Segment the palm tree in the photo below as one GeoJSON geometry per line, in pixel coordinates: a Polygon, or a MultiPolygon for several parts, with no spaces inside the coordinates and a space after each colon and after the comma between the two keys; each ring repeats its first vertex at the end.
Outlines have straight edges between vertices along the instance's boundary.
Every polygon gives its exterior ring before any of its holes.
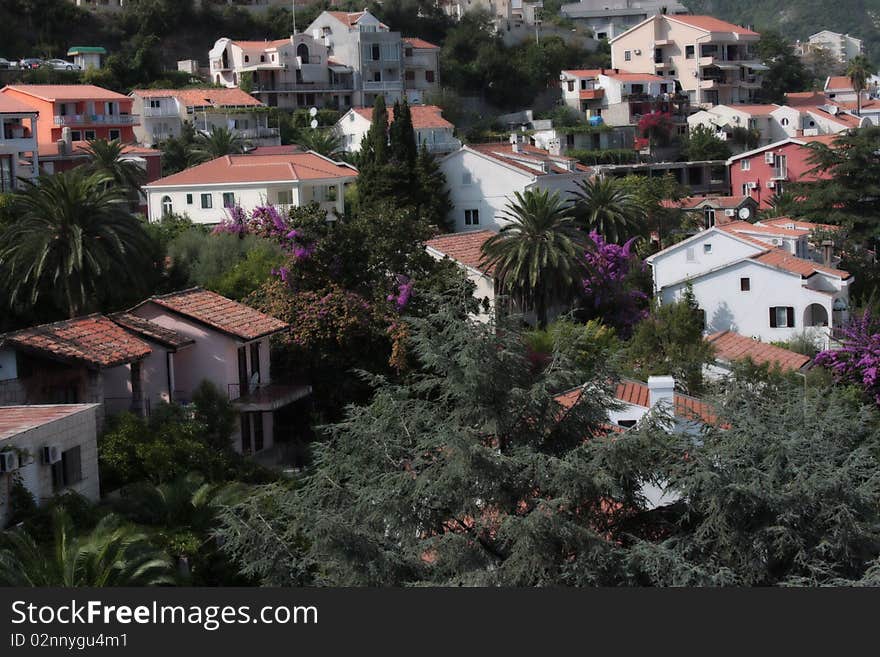
{"type": "Polygon", "coordinates": [[[115,184],[124,189],[135,210],[138,204],[142,186],[146,181],[146,170],[135,161],[124,157],[124,146],[117,140],[108,141],[102,139],[89,142],[85,150],[90,160],[88,166],[91,171],[109,176],[115,184]]]}
{"type": "Polygon", "coordinates": [[[126,209],[126,199],[108,175],[89,172],[85,166],[50,176],[44,174],[35,182],[28,181],[25,188],[13,195],[11,212],[17,220],[9,224],[0,236],[0,264],[8,273],[6,284],[10,305],[23,301],[32,304],[49,295],[70,318],[79,315],[84,308],[113,287],[128,285],[141,286],[137,274],[149,250],[149,240],[139,220],[126,209]]]}
{"type": "Polygon", "coordinates": [[[298,131],[296,138],[296,143],[306,150],[314,151],[327,157],[334,157],[340,153],[343,149],[343,141],[341,135],[331,128],[329,129],[321,129],[303,128],[298,131]]]}
{"type": "Polygon", "coordinates": [[[545,190],[530,191],[523,193],[515,192],[515,199],[508,204],[504,215],[509,222],[498,233],[487,240],[482,247],[485,264],[493,267],[501,288],[523,302],[524,306],[535,310],[539,328],[546,328],[550,301],[571,295],[585,267],[584,255],[585,243],[583,234],[576,228],[569,208],[561,200],[558,193],[551,193],[545,190]]]}
{"type": "Polygon", "coordinates": [[[848,65],[845,74],[850,80],[854,90],[857,95],[857,115],[861,117],[861,93],[867,86],[867,82],[869,78],[877,73],[877,71],[873,64],[864,55],[859,55],[850,60],[848,65]]]}
{"type": "Polygon", "coordinates": [[[761,212],[761,218],[766,219],[784,217],[790,217],[794,215],[798,205],[798,199],[791,191],[784,191],[780,194],[774,194],[769,201],[769,207],[761,212]]]}
{"type": "Polygon", "coordinates": [[[244,153],[245,143],[238,134],[224,127],[213,127],[209,134],[200,133],[195,137],[195,141],[190,153],[192,163],[200,163],[218,158],[227,155],[244,153]]]}
{"type": "Polygon", "coordinates": [[[104,517],[90,534],[80,537],[76,536],[69,516],[61,509],[53,513],[54,541],[50,550],[41,549],[32,536],[21,530],[7,531],[0,539],[5,546],[0,551],[0,586],[53,587],[155,586],[174,583],[173,564],[166,554],[154,547],[143,533],[121,523],[119,517],[112,514],[104,517]]]}
{"type": "Polygon", "coordinates": [[[578,190],[573,193],[574,206],[573,211],[578,224],[588,231],[596,231],[608,242],[621,243],[638,231],[638,221],[645,215],[635,196],[626,190],[618,180],[611,178],[598,176],[577,183],[578,190]]]}

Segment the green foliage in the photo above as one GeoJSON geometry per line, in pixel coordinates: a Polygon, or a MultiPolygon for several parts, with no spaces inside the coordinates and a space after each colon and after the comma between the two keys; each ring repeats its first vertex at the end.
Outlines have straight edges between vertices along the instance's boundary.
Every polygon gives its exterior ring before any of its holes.
{"type": "Polygon", "coordinates": [[[761,30],[761,37],[756,46],[756,50],[759,57],[770,68],[762,74],[761,100],[773,103],[785,103],[785,92],[800,92],[808,89],[811,79],[802,60],[795,55],[792,44],[778,32],[771,30],[761,30]]]}
{"type": "Polygon", "coordinates": [[[573,211],[579,225],[587,232],[595,231],[607,241],[620,244],[643,231],[639,221],[643,218],[643,208],[619,179],[598,176],[578,182],[573,197],[574,206],[573,211]]]}
{"type": "Polygon", "coordinates": [[[698,125],[690,129],[689,133],[682,145],[682,156],[685,161],[725,160],[733,154],[728,144],[715,135],[714,131],[705,125],[698,125]]]}
{"type": "Polygon", "coordinates": [[[632,149],[592,149],[588,150],[580,149],[571,149],[566,152],[567,157],[575,158],[583,164],[595,166],[601,164],[628,164],[637,163],[639,158],[638,152],[632,149]]]}
{"type": "Polygon", "coordinates": [[[815,357],[821,350],[821,343],[817,340],[816,336],[804,331],[787,341],[777,342],[773,342],[772,344],[797,353],[811,357],[815,357]]]}
{"type": "Polygon", "coordinates": [[[213,126],[209,135],[201,132],[196,134],[194,142],[189,154],[190,163],[196,164],[216,159],[225,155],[239,154],[244,151],[245,142],[239,135],[228,128],[213,126]]]}
{"type": "Polygon", "coordinates": [[[577,366],[586,371],[591,371],[614,359],[622,346],[613,329],[594,319],[583,324],[567,319],[560,319],[553,322],[545,329],[534,329],[525,333],[524,340],[528,348],[543,364],[549,361],[558,345],[565,344],[571,346],[574,360],[577,366]]]}

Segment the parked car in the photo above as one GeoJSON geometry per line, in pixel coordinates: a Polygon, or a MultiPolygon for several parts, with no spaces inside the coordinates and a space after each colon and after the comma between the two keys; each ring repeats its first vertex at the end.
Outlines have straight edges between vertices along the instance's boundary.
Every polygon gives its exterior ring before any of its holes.
{"type": "Polygon", "coordinates": [[[0,57],[0,69],[12,69],[17,68],[17,62],[8,60],[4,58],[0,57]]]}
{"type": "Polygon", "coordinates": [[[69,71],[78,70],[82,70],[80,66],[66,60],[60,59],[50,59],[42,63],[45,66],[50,67],[56,70],[65,70],[69,71]]]}
{"type": "Polygon", "coordinates": [[[25,58],[20,60],[19,65],[20,69],[37,69],[43,64],[43,60],[36,58],[25,58]]]}

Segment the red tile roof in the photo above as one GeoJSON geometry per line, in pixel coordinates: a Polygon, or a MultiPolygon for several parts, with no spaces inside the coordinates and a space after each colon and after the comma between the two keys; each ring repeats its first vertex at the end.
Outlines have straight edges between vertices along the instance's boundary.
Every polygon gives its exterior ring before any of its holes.
{"type": "Polygon", "coordinates": [[[790,237],[799,237],[803,235],[803,231],[792,229],[777,225],[769,226],[754,224],[744,221],[736,221],[720,226],[721,229],[729,232],[759,234],[771,236],[790,237]]]}
{"type": "Polygon", "coordinates": [[[572,163],[574,167],[574,172],[589,172],[590,168],[583,165],[572,158],[561,156],[550,156],[549,151],[526,144],[520,144],[520,152],[514,152],[512,144],[503,142],[496,142],[492,143],[470,144],[466,147],[506,164],[522,170],[534,175],[548,175],[535,169],[534,165],[549,163],[549,173],[562,174],[572,172],[563,167],[563,163],[568,162],[572,163]]]}
{"type": "Polygon", "coordinates": [[[50,101],[95,100],[131,100],[128,96],[106,89],[92,85],[9,85],[4,89],[13,89],[25,94],[50,101]]]}
{"type": "Polygon", "coordinates": [[[112,321],[126,329],[150,341],[173,349],[177,349],[195,343],[195,340],[187,336],[130,313],[120,312],[109,316],[112,321]]]}
{"type": "MultiPolygon", "coordinates": [[[[326,12],[349,27],[354,27],[363,16],[369,12],[365,11],[355,12],[331,11],[326,12]]],[[[384,23],[380,23],[383,27],[387,27],[384,23]]]]}
{"type": "Polygon", "coordinates": [[[671,78],[666,78],[648,73],[635,73],[623,71],[606,70],[603,74],[607,77],[625,82],[630,81],[647,81],[672,82],[671,78]]]}
{"type": "Polygon", "coordinates": [[[26,104],[7,94],[0,94],[0,113],[18,114],[25,113],[36,114],[39,112],[36,109],[26,104]]]}
{"type": "Polygon", "coordinates": [[[755,116],[765,116],[769,115],[774,111],[780,108],[780,106],[775,104],[741,104],[735,103],[726,106],[732,109],[738,111],[755,116]]]}
{"type": "Polygon", "coordinates": [[[835,90],[854,91],[852,82],[847,76],[832,76],[827,79],[824,89],[827,91],[830,90],[835,90]]]}
{"type": "Polygon", "coordinates": [[[616,385],[615,398],[626,403],[647,408],[650,407],[650,392],[648,386],[640,382],[628,380],[623,380],[616,385]]]}
{"type": "Polygon", "coordinates": [[[744,36],[760,36],[756,32],[711,16],[701,15],[667,15],[666,18],[672,20],[710,32],[721,32],[738,34],[744,36]]]}
{"type": "Polygon", "coordinates": [[[289,37],[285,39],[257,41],[251,40],[235,40],[231,42],[244,50],[261,49],[269,49],[276,48],[283,45],[292,43],[289,37]]]}
{"type": "Polygon", "coordinates": [[[583,78],[590,77],[595,77],[601,74],[604,69],[574,69],[570,70],[563,70],[562,73],[567,74],[573,77],[583,78]]]}
{"type": "MultiPolygon", "coordinates": [[[[63,155],[59,154],[58,146],[56,142],[38,144],[39,157],[43,158],[62,157],[60,158],[79,157],[87,157],[86,150],[90,144],[86,141],[74,141],[72,144],[71,152],[63,155]]],[[[144,157],[161,157],[161,152],[159,150],[140,146],[133,144],[125,144],[122,151],[124,155],[130,155],[144,157]]]]}
{"type": "Polygon", "coordinates": [[[426,246],[464,265],[491,276],[494,272],[494,267],[483,262],[482,245],[496,232],[484,230],[442,235],[427,241],[426,246]]]}
{"type": "Polygon", "coordinates": [[[8,439],[50,423],[90,409],[94,405],[86,404],[68,404],[66,405],[36,405],[0,407],[0,440],[8,439]]]}
{"type": "MultiPolygon", "coordinates": [[[[410,105],[411,116],[414,129],[425,129],[436,128],[453,129],[454,125],[442,117],[442,109],[434,105],[410,105]]],[[[373,112],[373,108],[353,108],[353,111],[371,122],[373,112]]],[[[394,122],[394,114],[393,107],[388,107],[388,113],[389,123],[394,122]]]]}
{"type": "Polygon", "coordinates": [[[786,217],[779,217],[777,218],[760,220],[762,224],[778,226],[782,226],[800,231],[802,233],[819,229],[823,230],[836,231],[841,230],[840,226],[831,225],[827,224],[810,222],[786,217]]]}
{"type": "Polygon", "coordinates": [[[724,361],[731,362],[750,358],[755,364],[776,363],[785,371],[798,370],[812,360],[807,356],[773,345],[760,342],[745,336],[728,331],[711,334],[705,339],[715,347],[715,356],[724,361]]]}
{"type": "MultiPolygon", "coordinates": [[[[717,418],[711,405],[696,398],[674,392],[674,416],[689,420],[697,420],[713,424],[717,418]]],[[[622,402],[650,409],[650,390],[647,384],[637,381],[623,379],[617,386],[615,397],[622,402]]]]}
{"type": "Polygon", "coordinates": [[[249,94],[236,87],[232,88],[177,89],[140,89],[132,91],[132,95],[136,95],[143,98],[159,98],[172,97],[177,99],[185,107],[262,107],[262,103],[249,94]]]}
{"type": "Polygon", "coordinates": [[[815,91],[810,91],[806,92],[790,92],[785,94],[786,102],[790,107],[798,107],[802,105],[815,106],[826,103],[827,99],[823,92],[815,91]]]}
{"type": "Polygon", "coordinates": [[[800,275],[805,278],[809,277],[817,273],[825,273],[845,280],[850,277],[850,273],[845,271],[821,265],[808,260],[796,257],[781,249],[773,248],[764,253],[753,256],[752,260],[789,272],[800,275]]]}
{"type": "Polygon", "coordinates": [[[0,336],[0,342],[25,351],[36,353],[61,361],[81,363],[98,368],[109,368],[139,360],[151,353],[149,345],[102,315],[92,315],[33,327],[0,336]]]}
{"type": "Polygon", "coordinates": [[[412,37],[405,37],[401,39],[412,47],[416,49],[440,49],[440,47],[427,41],[420,38],[412,37]]]}
{"type": "Polygon", "coordinates": [[[148,188],[168,186],[216,184],[255,183],[273,181],[288,181],[352,178],[358,174],[352,166],[342,163],[338,163],[312,152],[295,153],[261,155],[263,154],[227,155],[160,179],[146,186],[148,188]]]}
{"type": "Polygon", "coordinates": [[[210,291],[199,288],[193,288],[184,291],[153,297],[141,303],[138,307],[152,303],[219,331],[247,341],[255,339],[287,329],[288,324],[269,315],[210,291]]]}

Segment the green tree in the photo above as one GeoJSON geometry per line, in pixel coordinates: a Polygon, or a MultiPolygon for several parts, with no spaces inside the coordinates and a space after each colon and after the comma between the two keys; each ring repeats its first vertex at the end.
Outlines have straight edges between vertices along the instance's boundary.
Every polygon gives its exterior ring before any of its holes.
{"type": "Polygon", "coordinates": [[[436,158],[423,145],[419,152],[416,164],[416,176],[418,183],[418,200],[417,204],[420,216],[430,225],[445,231],[450,229],[448,216],[452,209],[450,194],[445,175],[440,168],[436,158]]]}
{"type": "Polygon", "coordinates": [[[778,32],[773,30],[762,30],[760,39],[755,47],[758,56],[769,69],[762,74],[762,87],[760,93],[761,98],[764,102],[785,104],[785,94],[789,92],[799,92],[808,89],[810,82],[810,76],[806,69],[802,60],[795,55],[792,44],[778,32]]]}
{"type": "Polygon", "coordinates": [[[390,160],[406,166],[411,170],[415,164],[418,152],[410,107],[405,97],[402,102],[396,102],[394,106],[394,119],[389,129],[390,160]]]}
{"type": "Polygon", "coordinates": [[[0,238],[0,264],[8,269],[9,279],[6,283],[11,304],[23,299],[33,304],[44,297],[52,298],[56,306],[69,317],[75,317],[110,294],[116,286],[128,285],[140,290],[146,266],[141,255],[147,250],[148,239],[140,222],[125,208],[126,200],[121,190],[111,184],[113,179],[105,174],[92,173],[84,167],[50,176],[42,175],[37,182],[28,182],[24,190],[14,195],[13,210],[18,219],[7,227],[0,238]]]}
{"type": "Polygon", "coordinates": [[[180,135],[163,140],[157,146],[162,152],[162,163],[163,175],[170,175],[186,169],[191,163],[191,153],[196,137],[192,123],[187,121],[183,125],[180,135]]]}
{"type": "Polygon", "coordinates": [[[330,158],[337,157],[343,150],[343,137],[331,128],[313,128],[298,128],[295,138],[296,143],[304,149],[313,151],[330,158]]]}
{"type": "Polygon", "coordinates": [[[691,128],[682,148],[682,156],[689,161],[720,160],[725,160],[730,157],[732,153],[728,144],[716,136],[713,130],[703,124],[691,128]]]}
{"type": "Polygon", "coordinates": [[[866,89],[869,78],[877,73],[876,67],[864,55],[858,55],[848,62],[845,74],[850,80],[854,90],[857,95],[857,115],[861,117],[862,97],[862,92],[866,89]]]}
{"type": "Polygon", "coordinates": [[[569,300],[583,272],[584,238],[575,225],[569,208],[563,203],[558,194],[543,190],[528,190],[523,193],[515,192],[515,197],[507,206],[503,216],[507,222],[496,235],[489,238],[483,245],[484,258],[487,265],[493,266],[501,289],[520,305],[521,310],[534,310],[539,329],[547,326],[550,303],[569,300]]]}
{"type": "Polygon", "coordinates": [[[642,231],[639,221],[644,218],[644,212],[634,197],[619,180],[609,177],[596,176],[578,182],[573,197],[574,206],[573,210],[577,223],[588,232],[595,231],[609,242],[622,243],[642,231]]]}
{"type": "Polygon", "coordinates": [[[44,549],[26,532],[19,530],[6,531],[0,538],[0,585],[38,587],[96,587],[169,585],[175,583],[173,566],[167,555],[151,545],[146,535],[126,526],[114,515],[105,516],[91,533],[85,536],[76,536],[69,516],[64,511],[56,511],[54,518],[54,542],[50,549],[44,549]]]}
{"type": "Polygon", "coordinates": [[[198,133],[190,151],[190,161],[194,163],[201,163],[222,157],[226,155],[239,154],[244,152],[245,142],[239,135],[228,128],[213,126],[209,134],[198,133]]]}
{"type": "Polygon", "coordinates": [[[89,158],[88,168],[95,173],[106,175],[111,178],[114,184],[120,187],[125,191],[133,210],[136,210],[140,202],[141,187],[146,183],[146,170],[134,160],[125,157],[125,148],[119,140],[108,141],[101,139],[88,142],[85,151],[89,158]]]}

